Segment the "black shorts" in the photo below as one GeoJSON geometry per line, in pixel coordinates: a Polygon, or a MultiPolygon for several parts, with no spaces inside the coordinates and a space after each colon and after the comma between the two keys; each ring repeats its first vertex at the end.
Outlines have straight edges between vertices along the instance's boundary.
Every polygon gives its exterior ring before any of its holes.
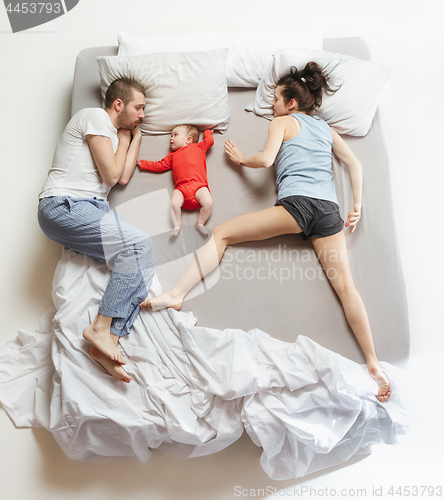
{"type": "Polygon", "coordinates": [[[338,205],[331,201],[312,198],[300,195],[296,195],[283,198],[276,201],[275,206],[282,205],[298,223],[302,230],[301,235],[303,239],[324,237],[334,235],[342,230],[344,223],[340,215],[338,205]]]}

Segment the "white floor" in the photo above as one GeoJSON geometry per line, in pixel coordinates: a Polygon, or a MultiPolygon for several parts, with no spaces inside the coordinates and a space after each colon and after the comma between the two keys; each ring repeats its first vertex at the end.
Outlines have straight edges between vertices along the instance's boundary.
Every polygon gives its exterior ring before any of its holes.
{"type": "Polygon", "coordinates": [[[444,181],[443,101],[444,61],[444,3],[436,0],[278,0],[271,2],[264,0],[191,0],[131,0],[81,0],[67,15],[27,32],[12,34],[4,7],[0,4],[1,106],[0,131],[0,166],[3,184],[0,215],[3,233],[0,247],[2,324],[0,346],[15,336],[18,329],[33,330],[44,311],[51,305],[51,280],[61,249],[42,235],[36,221],[37,196],[46,175],[59,136],[69,118],[70,96],[76,55],[86,47],[116,44],[116,32],[125,31],[129,33],[272,29],[323,26],[325,36],[362,36],[370,44],[373,60],[394,66],[394,73],[381,98],[380,108],[389,152],[397,228],[409,300],[412,337],[412,362],[409,370],[414,376],[414,412],[422,417],[400,445],[378,447],[370,457],[298,481],[272,482],[259,466],[260,451],[245,437],[218,455],[177,463],[156,452],[147,464],[116,464],[82,467],[68,461],[50,435],[44,430],[15,429],[5,412],[0,409],[0,496],[1,500],[118,499],[219,499],[263,497],[277,487],[279,498],[317,498],[323,496],[362,497],[365,488],[365,497],[402,498],[388,493],[391,488],[419,487],[417,496],[433,498],[442,482],[444,436],[442,432],[444,339],[442,321],[442,300],[444,296],[444,272],[440,263],[444,241],[442,234],[442,196],[444,181]],[[436,488],[424,491],[421,486],[436,488]]]}

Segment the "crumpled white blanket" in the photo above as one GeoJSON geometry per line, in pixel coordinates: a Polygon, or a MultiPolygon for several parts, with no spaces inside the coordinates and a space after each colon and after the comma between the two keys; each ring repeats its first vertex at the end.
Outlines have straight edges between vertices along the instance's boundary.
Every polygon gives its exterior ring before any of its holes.
{"type": "Polygon", "coordinates": [[[128,385],[109,376],[89,355],[90,344],[82,338],[82,330],[96,316],[99,302],[109,277],[106,266],[81,254],[65,250],[54,277],[53,296],[55,307],[46,311],[35,334],[19,330],[18,337],[0,349],[0,401],[17,426],[43,427],[50,431],[66,455],[73,460],[94,463],[106,463],[114,457],[136,457],[145,463],[155,447],[180,459],[215,453],[239,438],[245,428],[255,444],[262,447],[261,466],[272,479],[294,478],[345,462],[354,455],[370,453],[371,445],[382,442],[392,444],[408,429],[408,415],[400,399],[396,384],[399,370],[386,363],[382,364],[394,383],[393,394],[389,402],[382,404],[375,399],[376,385],[365,368],[324,348],[300,334],[295,343],[284,343],[257,329],[247,332],[229,329],[223,331],[195,326],[196,320],[193,315],[171,310],[141,312],[130,335],[122,339],[121,346],[127,362],[125,368],[134,379],[128,385]]]}

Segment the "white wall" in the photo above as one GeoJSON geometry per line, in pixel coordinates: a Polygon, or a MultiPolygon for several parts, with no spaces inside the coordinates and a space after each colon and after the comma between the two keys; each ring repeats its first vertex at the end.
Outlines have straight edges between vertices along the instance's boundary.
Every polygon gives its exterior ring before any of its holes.
{"type": "MultiPolygon", "coordinates": [[[[360,35],[369,43],[374,61],[395,66],[394,74],[383,95],[380,106],[389,154],[398,233],[409,298],[413,346],[412,355],[417,356],[444,349],[444,335],[441,321],[444,273],[440,264],[444,241],[442,235],[442,194],[444,158],[442,89],[444,78],[444,31],[441,24],[444,17],[444,3],[438,0],[242,0],[205,0],[82,0],[70,13],[49,23],[22,33],[12,34],[5,10],[0,4],[0,52],[1,60],[0,95],[0,120],[2,189],[0,214],[3,231],[0,262],[2,262],[0,303],[2,310],[1,345],[13,338],[19,328],[34,330],[42,313],[51,305],[50,291],[53,272],[62,248],[47,240],[40,230],[36,220],[37,197],[51,162],[56,142],[69,117],[71,87],[76,55],[85,47],[116,45],[116,31],[170,33],[182,31],[281,29],[296,27],[323,26],[325,36],[360,35]]],[[[0,495],[7,500],[67,497],[67,492],[93,494],[97,498],[125,493],[107,489],[105,478],[116,468],[101,469],[102,482],[96,485],[90,472],[82,476],[76,466],[63,458],[59,449],[46,434],[15,430],[4,412],[0,411],[1,446],[14,450],[13,460],[3,455],[0,459],[0,495]],[[60,480],[51,479],[51,454],[59,460],[56,470],[60,480]],[[78,484],[69,484],[72,467],[78,484]],[[27,483],[20,479],[24,469],[27,476],[27,483]]],[[[167,498],[164,493],[145,490],[146,498],[167,498]]],[[[150,464],[132,469],[144,475],[150,464]]],[[[142,495],[143,490],[134,489],[130,498],[142,495]]],[[[193,470],[194,465],[185,465],[183,470],[193,470]]],[[[141,480],[135,471],[135,483],[141,480]]]]}

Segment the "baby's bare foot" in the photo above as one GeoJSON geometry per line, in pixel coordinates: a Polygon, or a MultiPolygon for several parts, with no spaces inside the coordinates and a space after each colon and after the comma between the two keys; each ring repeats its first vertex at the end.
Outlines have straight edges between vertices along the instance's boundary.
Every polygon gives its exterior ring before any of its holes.
{"type": "Polygon", "coordinates": [[[91,325],[86,328],[83,333],[83,337],[90,342],[103,354],[111,360],[122,364],[126,364],[122,356],[108,329],[104,328],[98,327],[96,318],[91,325]]]}
{"type": "Polygon", "coordinates": [[[181,228],[177,226],[176,226],[170,234],[170,237],[177,237],[181,230],[181,228]]]}
{"type": "Polygon", "coordinates": [[[197,224],[196,222],[195,227],[201,234],[202,234],[206,236],[208,235],[208,231],[203,224],[197,224]]]}
{"type": "Polygon", "coordinates": [[[130,382],[132,378],[123,368],[120,363],[117,362],[110,359],[101,352],[95,347],[93,347],[90,352],[91,357],[96,361],[111,375],[117,379],[122,381],[126,383],[130,382]]]}
{"type": "Polygon", "coordinates": [[[387,375],[381,368],[378,364],[369,364],[368,369],[370,376],[374,379],[377,384],[378,388],[378,393],[375,397],[381,402],[386,402],[390,398],[391,394],[391,388],[389,379],[387,375]]]}
{"type": "Polygon", "coordinates": [[[178,311],[182,308],[183,297],[179,297],[175,296],[169,291],[145,301],[140,304],[140,308],[150,308],[154,311],[166,308],[172,308],[178,311]]]}

